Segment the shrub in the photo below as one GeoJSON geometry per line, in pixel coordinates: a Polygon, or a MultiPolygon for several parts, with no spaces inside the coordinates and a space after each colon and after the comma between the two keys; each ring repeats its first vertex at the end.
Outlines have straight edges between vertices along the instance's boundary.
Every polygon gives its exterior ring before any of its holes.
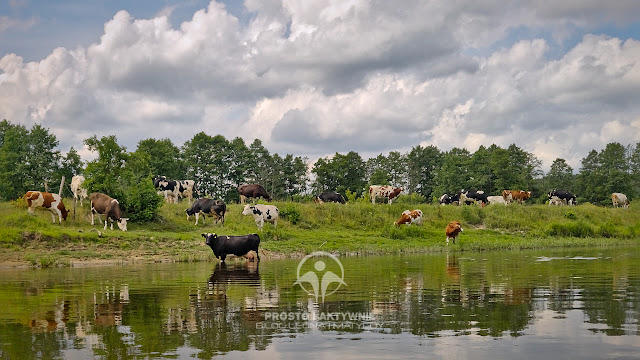
{"type": "Polygon", "coordinates": [[[547,233],[548,235],[553,236],[576,237],[582,238],[594,236],[595,234],[594,229],[588,224],[584,222],[580,221],[575,223],[567,223],[563,224],[559,223],[552,223],[547,233]]]}
{"type": "Polygon", "coordinates": [[[470,224],[478,225],[482,223],[485,215],[481,210],[481,209],[475,206],[466,206],[466,205],[462,207],[461,215],[464,221],[470,224]]]}
{"type": "Polygon", "coordinates": [[[300,211],[297,209],[295,205],[291,204],[287,204],[281,211],[280,209],[280,216],[288,220],[291,224],[295,224],[294,225],[298,223],[301,217],[300,211]]]}

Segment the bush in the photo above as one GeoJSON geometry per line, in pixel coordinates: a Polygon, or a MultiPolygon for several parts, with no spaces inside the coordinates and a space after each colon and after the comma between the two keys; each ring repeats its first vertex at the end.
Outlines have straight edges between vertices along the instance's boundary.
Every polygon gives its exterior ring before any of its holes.
{"type": "Polygon", "coordinates": [[[547,233],[548,235],[553,236],[575,237],[584,238],[594,236],[595,232],[593,228],[588,224],[584,222],[580,221],[575,223],[568,223],[564,224],[558,223],[552,223],[547,233]]]}
{"type": "Polygon", "coordinates": [[[287,204],[284,208],[280,210],[280,216],[287,220],[292,224],[294,225],[298,223],[301,217],[301,215],[299,211],[294,204],[287,204]]]}
{"type": "Polygon", "coordinates": [[[485,215],[481,210],[481,209],[476,206],[471,206],[463,205],[462,208],[461,215],[464,221],[470,224],[477,225],[482,223],[485,215]]]}

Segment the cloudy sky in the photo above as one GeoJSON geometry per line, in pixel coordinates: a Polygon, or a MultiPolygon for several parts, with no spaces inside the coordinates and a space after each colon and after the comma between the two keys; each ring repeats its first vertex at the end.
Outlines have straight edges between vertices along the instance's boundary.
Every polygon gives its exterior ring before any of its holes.
{"type": "Polygon", "coordinates": [[[116,134],[119,142],[132,152],[142,138],[171,139],[178,147],[201,131],[231,139],[240,136],[248,144],[258,137],[271,152],[316,158],[339,152],[357,151],[365,158],[394,151],[407,152],[415,145],[434,145],[444,151],[458,146],[474,151],[481,145],[518,146],[542,159],[544,171],[560,156],[577,170],[590,149],[600,150],[608,143],[635,144],[640,141],[640,4],[637,0],[522,0],[395,1],[381,0],[256,0],[213,2],[194,0],[59,0],[9,0],[0,3],[0,118],[25,125],[42,124],[57,136],[63,153],[73,145],[86,159],[92,157],[81,144],[87,137],[116,134]]]}

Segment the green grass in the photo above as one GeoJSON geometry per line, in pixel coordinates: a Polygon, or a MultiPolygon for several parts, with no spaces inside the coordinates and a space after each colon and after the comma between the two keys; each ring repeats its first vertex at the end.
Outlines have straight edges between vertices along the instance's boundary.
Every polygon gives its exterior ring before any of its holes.
{"type": "Polygon", "coordinates": [[[637,244],[640,239],[640,212],[633,207],[628,209],[603,208],[588,204],[571,207],[553,207],[546,205],[494,205],[483,208],[472,206],[459,207],[414,203],[400,198],[393,205],[381,204],[373,205],[364,201],[357,201],[346,204],[326,204],[275,202],[281,211],[281,217],[276,228],[267,223],[260,233],[251,217],[241,215],[243,205],[229,203],[225,225],[215,224],[211,218],[194,226],[195,218],[187,219],[184,211],[189,204],[164,204],[156,221],[145,223],[129,223],[127,233],[116,228],[104,230],[97,220],[95,226],[91,225],[88,203],[76,208],[74,217],[72,202],[65,198],[65,203],[70,210],[69,218],[62,224],[52,224],[49,211],[36,211],[35,215],[28,214],[22,202],[0,202],[0,262],[14,261],[44,267],[72,265],[74,261],[96,260],[127,261],[211,261],[214,255],[204,243],[201,233],[213,232],[224,235],[261,233],[261,247],[267,256],[298,256],[319,250],[348,254],[369,254],[461,251],[510,250],[557,247],[592,246],[611,246],[637,244]],[[423,225],[394,227],[393,223],[405,209],[421,209],[424,214],[423,225]],[[444,227],[452,220],[460,221],[464,229],[455,245],[445,245],[444,227]]]}

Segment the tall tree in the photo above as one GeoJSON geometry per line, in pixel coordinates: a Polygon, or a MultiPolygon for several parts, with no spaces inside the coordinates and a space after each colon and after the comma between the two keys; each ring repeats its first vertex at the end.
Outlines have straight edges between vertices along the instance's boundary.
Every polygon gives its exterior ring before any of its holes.
{"type": "Polygon", "coordinates": [[[44,183],[47,183],[51,192],[58,193],[58,184],[52,184],[53,176],[58,169],[60,153],[56,148],[59,143],[54,135],[49,133],[49,130],[36,123],[30,131],[27,139],[29,148],[27,155],[25,172],[23,175],[26,187],[34,189],[44,183]]]}
{"type": "MultiPolygon", "coordinates": [[[[54,175],[54,179],[53,183],[58,183],[64,175],[66,184],[70,183],[73,176],[78,175],[83,173],[83,162],[80,156],[76,150],[72,146],[69,151],[66,155],[62,156],[60,160],[60,165],[58,171],[54,175]]],[[[63,192],[64,196],[72,196],[71,191],[69,186],[64,186],[64,190],[63,192]]]]}
{"type": "Polygon", "coordinates": [[[456,193],[462,189],[469,189],[469,180],[471,160],[471,154],[467,149],[454,148],[444,154],[442,158],[442,164],[437,172],[436,181],[437,185],[433,188],[437,195],[447,193],[452,194],[456,193]]]}
{"type": "Polygon", "coordinates": [[[25,126],[11,124],[7,120],[3,120],[0,124],[0,196],[4,200],[12,200],[17,198],[29,190],[44,190],[44,184],[40,183],[36,188],[29,188],[33,184],[27,184],[26,179],[24,175],[27,171],[27,161],[29,149],[28,136],[29,133],[25,126]]]}
{"type": "Polygon", "coordinates": [[[573,170],[571,166],[567,164],[566,160],[561,158],[556,158],[553,162],[550,168],[550,171],[545,175],[546,185],[549,190],[556,189],[562,189],[566,190],[573,191],[574,183],[574,179],[573,170]]]}
{"type": "Polygon", "coordinates": [[[358,153],[352,151],[344,155],[337,153],[330,159],[321,158],[313,166],[312,172],[316,177],[313,185],[314,189],[318,192],[329,190],[337,191],[344,195],[347,189],[361,197],[366,185],[365,179],[365,163],[358,153]]]}
{"type": "Polygon", "coordinates": [[[139,141],[136,152],[145,153],[149,155],[149,163],[152,176],[165,176],[170,179],[185,180],[186,171],[180,148],[173,144],[171,140],[166,138],[159,140],[150,138],[139,141]]]}
{"type": "Polygon", "coordinates": [[[438,148],[434,146],[428,146],[426,147],[418,146],[413,148],[407,155],[407,162],[408,192],[416,192],[422,195],[427,199],[431,198],[434,194],[434,190],[436,183],[437,172],[442,163],[442,154],[438,148]]]}

